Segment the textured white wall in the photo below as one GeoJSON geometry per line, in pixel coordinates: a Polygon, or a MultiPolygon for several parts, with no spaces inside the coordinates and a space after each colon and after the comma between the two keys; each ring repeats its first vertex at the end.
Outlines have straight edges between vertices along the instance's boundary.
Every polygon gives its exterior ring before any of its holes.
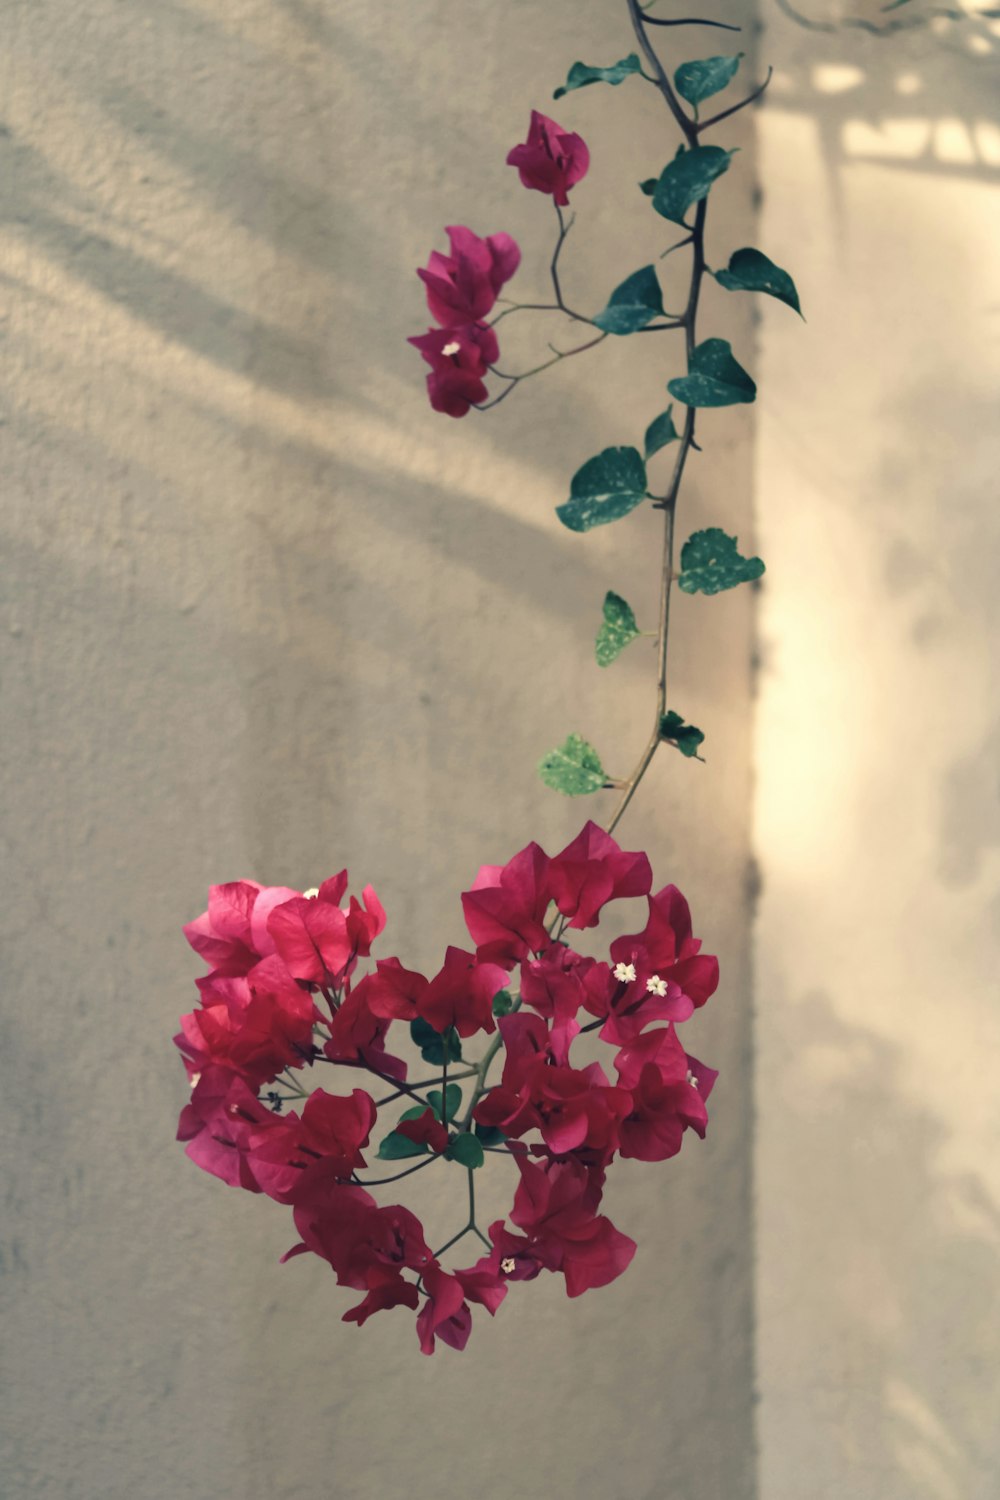
{"type": "MultiPolygon", "coordinates": [[[[652,612],[657,521],[647,514],[585,540],[561,530],[553,513],[574,467],[599,447],[636,436],[660,407],[678,352],[655,338],[603,347],[482,419],[453,423],[425,409],[420,361],[403,339],[424,326],[414,269],[452,221],[515,232],[527,251],[518,286],[543,292],[551,210],[521,189],[502,158],[575,58],[611,61],[631,48],[622,4],[266,0],[6,1],[1,69],[4,627],[4,1091],[7,1203],[3,1220],[4,1493],[48,1500],[196,1500],[463,1494],[744,1500],[752,1495],[747,914],[751,593],[677,602],[673,702],[708,733],[705,767],[663,754],[622,830],[689,893],[700,930],[723,958],[723,990],[690,1034],[721,1071],[709,1141],[666,1167],[616,1170],[608,1208],[641,1248],[625,1279],[576,1303],[540,1281],[475,1333],[467,1353],[423,1361],[400,1313],[358,1331],[338,1321],[347,1301],[321,1263],[275,1264],[293,1238],[286,1213],[197,1173],[171,1139],[185,1087],[168,1039],[198,971],[179,934],[211,881],[247,875],[308,885],[343,865],[376,884],[390,913],[389,950],[422,965],[463,932],[457,895],[482,860],[502,860],[532,836],[559,848],[585,814],[541,789],[532,771],[539,754],[576,727],[628,765],[648,730],[652,666],[640,645],[605,675],[588,658],[602,595],[611,586],[652,612]]],[[[635,82],[563,102],[558,113],[587,136],[595,155],[565,267],[567,286],[590,306],[663,245],[662,229],[632,184],[660,168],[676,143],[654,94],[635,82]]],[[[683,520],[748,532],[751,420],[733,412],[706,417],[683,520]]],[[[745,148],[715,197],[712,259],[751,239],[752,154],[745,121],[727,138],[745,148]]],[[[708,290],[705,325],[752,356],[749,301],[708,290]]]]}
{"type": "Polygon", "coordinates": [[[808,326],[769,311],[762,329],[756,482],[761,547],[770,569],[762,602],[756,834],[764,882],[756,944],[758,1344],[762,1497],[774,1500],[993,1500],[1000,1488],[997,1374],[1000,1352],[1000,1214],[997,969],[1000,962],[997,654],[998,449],[1000,160],[996,28],[970,20],[884,39],[803,30],[773,12],[761,46],[779,69],[761,122],[763,198],[760,244],[791,243],[808,326]]]}

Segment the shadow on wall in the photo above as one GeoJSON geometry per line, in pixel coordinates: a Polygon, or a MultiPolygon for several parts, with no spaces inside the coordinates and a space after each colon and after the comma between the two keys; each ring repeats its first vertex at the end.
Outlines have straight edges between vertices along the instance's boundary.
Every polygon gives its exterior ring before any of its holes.
{"type": "Polygon", "coordinates": [[[803,32],[794,67],[776,77],[768,96],[769,107],[810,115],[818,132],[831,190],[836,193],[838,169],[849,162],[883,163],[896,169],[1000,181],[1000,130],[997,125],[996,63],[1000,54],[1000,10],[967,10],[911,0],[887,17],[884,4],[847,5],[815,0],[808,12],[792,0],[772,0],[765,12],[771,29],[791,22],[803,32]],[[992,91],[993,105],[987,117],[982,106],[992,91]],[[970,71],[981,80],[970,88],[970,71]]]}
{"type": "MultiPolygon", "coordinates": [[[[821,1246],[824,1306],[788,1307],[788,1317],[817,1319],[816,1338],[832,1325],[845,1330],[844,1347],[851,1348],[850,1403],[844,1407],[836,1390],[829,1392],[828,1431],[843,1443],[847,1471],[866,1476],[864,1493],[894,1493],[901,1475],[907,1476],[914,1496],[982,1496],[998,1461],[995,1373],[1000,1364],[1000,1323],[995,1316],[1000,1285],[1000,1215],[978,1175],[950,1175],[937,1161],[951,1134],[938,1115],[948,1064],[927,1081],[931,1110],[908,1097],[902,1083],[902,1050],[871,1030],[840,1020],[827,993],[818,990],[783,1008],[780,1066],[786,1078],[795,1076],[791,1091],[800,1159],[809,1160],[817,1179],[842,1177],[845,1158],[858,1164],[849,1221],[842,1221],[842,1199],[829,1199],[830,1221],[806,1228],[806,1245],[821,1246]],[[941,1328],[950,1330],[947,1351],[939,1354],[941,1328]]],[[[803,1232],[789,1212],[788,1233],[803,1232]]]]}

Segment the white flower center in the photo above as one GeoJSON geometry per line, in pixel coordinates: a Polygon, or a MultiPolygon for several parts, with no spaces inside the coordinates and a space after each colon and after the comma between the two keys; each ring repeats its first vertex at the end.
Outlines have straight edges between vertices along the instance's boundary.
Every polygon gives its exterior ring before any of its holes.
{"type": "Polygon", "coordinates": [[[649,993],[662,997],[666,995],[667,991],[667,982],[659,976],[654,974],[647,981],[646,988],[649,993]]]}
{"type": "Polygon", "coordinates": [[[632,964],[618,963],[613,971],[615,979],[624,983],[630,983],[635,981],[636,977],[636,970],[632,964]]]}
{"type": "Polygon", "coordinates": [[[512,1257],[506,1257],[501,1261],[500,1266],[501,1271],[505,1274],[510,1274],[516,1269],[516,1260],[512,1257]]]}
{"type": "Polygon", "coordinates": [[[687,1073],[687,1082],[693,1087],[697,1088],[698,1080],[691,1070],[689,1069],[687,1073]]]}
{"type": "Polygon", "coordinates": [[[446,356],[451,356],[460,352],[461,346],[459,342],[452,341],[443,347],[442,354],[446,356]]]}
{"type": "Polygon", "coordinates": [[[305,899],[314,899],[318,897],[319,893],[319,888],[314,887],[306,890],[302,893],[305,899]]]}

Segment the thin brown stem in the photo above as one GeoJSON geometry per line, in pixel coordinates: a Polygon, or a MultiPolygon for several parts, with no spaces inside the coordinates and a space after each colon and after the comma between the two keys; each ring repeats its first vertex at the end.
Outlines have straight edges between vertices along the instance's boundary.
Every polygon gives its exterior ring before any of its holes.
{"type": "Polygon", "coordinates": [[[773,74],[773,68],[769,66],[766,78],[754,91],[736,104],[699,123],[697,129],[699,133],[717,124],[735,114],[751,104],[762,95],[767,88],[773,74]]]}

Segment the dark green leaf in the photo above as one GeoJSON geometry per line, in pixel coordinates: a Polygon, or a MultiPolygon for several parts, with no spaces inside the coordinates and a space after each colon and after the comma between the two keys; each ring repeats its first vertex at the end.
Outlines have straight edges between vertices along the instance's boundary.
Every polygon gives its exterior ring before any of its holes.
{"type": "Polygon", "coordinates": [[[596,637],[595,650],[596,659],[599,666],[606,666],[615,660],[629,643],[638,636],[639,632],[634,613],[626,601],[610,590],[605,597],[603,608],[603,622],[596,637]]]}
{"type": "Polygon", "coordinates": [[[714,273],[718,283],[726,289],[756,291],[768,294],[789,306],[802,315],[797,290],[791,277],[761,252],[749,246],[733,253],[727,269],[714,273]]]}
{"type": "Polygon", "coordinates": [[[680,554],[681,570],[678,580],[679,588],[688,593],[714,594],[760,577],[766,569],[763,562],[759,557],[745,558],[739,553],[736,538],[728,535],[722,529],[713,527],[696,532],[685,543],[680,554]]]}
{"type": "Polygon", "coordinates": [[[678,439],[680,435],[673,424],[672,406],[656,417],[646,430],[644,442],[645,456],[647,461],[665,446],[678,439]]]}
{"type": "Polygon", "coordinates": [[[648,197],[652,197],[655,192],[659,178],[650,178],[639,183],[639,187],[641,192],[648,197]]]}
{"type": "Polygon", "coordinates": [[[733,56],[717,56],[702,60],[685,63],[676,70],[674,80],[677,91],[686,101],[694,106],[724,89],[732,79],[737,71],[744,53],[733,56]]]}
{"type": "Polygon", "coordinates": [[[698,146],[682,151],[665,167],[658,180],[652,198],[652,206],[662,217],[686,227],[685,216],[690,206],[706,197],[714,181],[727,170],[733,153],[716,146],[698,146]]]}
{"type": "Polygon", "coordinates": [[[423,1103],[410,1107],[401,1114],[399,1122],[417,1119],[427,1113],[431,1108],[430,1104],[423,1103]]]}
{"type": "Polygon", "coordinates": [[[425,1019],[419,1018],[410,1023],[410,1032],[413,1042],[420,1050],[425,1061],[437,1064],[443,1064],[445,1059],[445,1048],[449,1062],[462,1060],[461,1044],[457,1033],[453,1027],[448,1028],[443,1034],[438,1032],[425,1019]]]}
{"type": "Polygon", "coordinates": [[[594,318],[593,323],[610,334],[625,335],[638,331],[664,312],[661,291],[654,266],[648,265],[635,272],[614,290],[605,309],[594,318]]]}
{"type": "Polygon", "coordinates": [[[476,1169],[483,1165],[485,1158],[483,1147],[479,1139],[471,1133],[463,1133],[456,1136],[444,1153],[447,1158],[458,1162],[467,1168],[476,1169]]]}
{"type": "MultiPolygon", "coordinates": [[[[462,1089],[458,1084],[448,1083],[445,1093],[446,1120],[450,1121],[455,1117],[461,1105],[462,1097],[462,1089]]],[[[429,1090],[427,1096],[428,1104],[439,1121],[442,1117],[442,1092],[438,1090],[429,1090]]]]}
{"type": "Polygon", "coordinates": [[[538,771],[543,782],[551,788],[569,796],[589,794],[603,788],[606,777],[596,750],[578,734],[571,734],[561,746],[548,753],[539,764],[538,771]]]}
{"type": "Polygon", "coordinates": [[[755,399],[756,387],[752,379],[733,357],[729,342],[719,338],[711,338],[698,345],[692,352],[687,376],[675,378],[668,383],[668,393],[691,407],[718,407],[751,402],[755,399]]]}
{"type": "Polygon", "coordinates": [[[697,752],[705,737],[701,730],[692,725],[686,724],[682,717],[673,711],[669,711],[660,718],[660,735],[663,740],[673,744],[686,756],[701,759],[697,752]]]}
{"type": "Polygon", "coordinates": [[[495,1017],[501,1017],[509,1014],[513,1011],[515,1003],[514,998],[508,990],[502,990],[494,996],[492,1003],[492,1012],[495,1017]]]}
{"type": "Polygon", "coordinates": [[[476,1135],[485,1146],[501,1145],[506,1139],[505,1135],[498,1127],[481,1124],[477,1122],[474,1127],[476,1135]]]}
{"type": "Polygon", "coordinates": [[[578,62],[573,64],[569,71],[566,84],[555,91],[552,98],[558,99],[569,92],[599,82],[603,82],[613,85],[618,85],[628,76],[641,72],[641,66],[639,56],[633,53],[609,67],[594,67],[578,62]]]}
{"type": "Polygon", "coordinates": [[[638,451],[632,447],[612,447],[589,460],[573,475],[570,500],[555,509],[559,518],[569,529],[582,532],[622,517],[635,508],[646,497],[647,483],[645,465],[638,451]]]}
{"type": "Polygon", "coordinates": [[[377,1154],[378,1159],[393,1161],[415,1156],[428,1154],[429,1148],[426,1142],[414,1142],[394,1131],[388,1134],[381,1142],[377,1154]]]}

